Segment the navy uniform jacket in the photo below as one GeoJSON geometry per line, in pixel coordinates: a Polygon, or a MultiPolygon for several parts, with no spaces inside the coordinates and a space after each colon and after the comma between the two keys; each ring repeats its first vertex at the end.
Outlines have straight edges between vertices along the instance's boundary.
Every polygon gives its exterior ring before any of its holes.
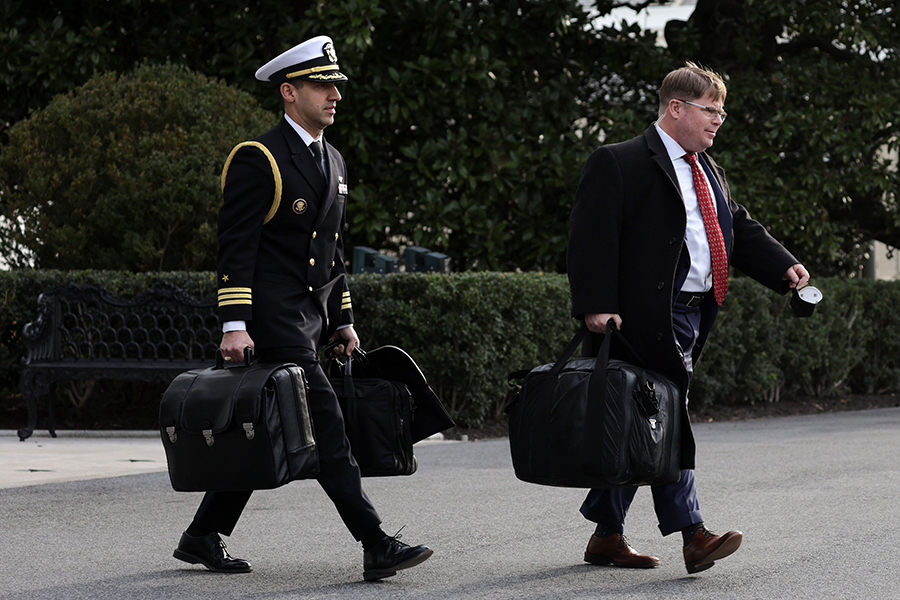
{"type": "MultiPolygon", "coordinates": [[[[651,126],[644,134],[625,142],[603,146],[594,151],[584,166],[570,220],[567,264],[573,304],[572,315],[579,319],[588,313],[618,313],[623,319],[622,332],[646,364],[676,382],[686,395],[689,379],[673,335],[673,303],[691,263],[684,241],[686,226],[685,207],[672,162],[655,127],[651,126]]],[[[732,199],[724,171],[704,152],[699,155],[716,196],[717,208],[730,264],[764,285],[783,294],[789,290],[783,274],[798,261],[756,221],[752,219],[746,209],[732,199]]],[[[717,316],[718,305],[711,298],[701,305],[702,319],[693,354],[695,364],[717,316]]],[[[682,429],[682,468],[694,469],[694,443],[686,411],[682,429]]],[[[635,359],[620,353],[617,358],[635,359]]]]}
{"type": "Polygon", "coordinates": [[[348,187],[346,165],[340,153],[326,142],[329,177],[327,183],[318,170],[312,154],[301,138],[283,118],[276,127],[254,140],[237,146],[226,163],[222,178],[224,202],[218,217],[218,309],[220,321],[246,320],[248,332],[258,349],[298,346],[316,347],[324,324],[322,311],[314,299],[314,292],[334,281],[337,308],[331,315],[330,330],[353,322],[350,294],[344,277],[343,234],[348,187]]]}

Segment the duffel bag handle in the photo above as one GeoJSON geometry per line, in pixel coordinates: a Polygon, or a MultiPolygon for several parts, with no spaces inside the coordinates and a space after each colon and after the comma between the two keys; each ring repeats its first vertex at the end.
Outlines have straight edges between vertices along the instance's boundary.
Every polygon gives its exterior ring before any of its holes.
{"type": "MultiPolygon", "coordinates": [[[[614,321],[611,318],[607,323],[607,332],[612,330],[619,343],[621,343],[635,360],[641,368],[647,369],[646,364],[641,357],[616,326],[614,321]]],[[[607,335],[604,341],[604,345],[610,336],[607,335]]],[[[607,358],[608,356],[608,348],[607,350],[607,358]]]]}
{"type": "MultiPolygon", "coordinates": [[[[587,333],[586,325],[582,324],[581,328],[576,332],[573,338],[565,348],[552,368],[550,372],[557,376],[561,370],[576,349],[581,343],[587,333]]],[[[516,389],[520,386],[513,384],[513,380],[523,379],[534,369],[524,369],[509,373],[507,376],[507,382],[510,388],[516,389]]]]}
{"type": "MultiPolygon", "coordinates": [[[[614,321],[611,318],[607,323],[607,331],[598,354],[598,365],[602,363],[604,365],[608,364],[611,339],[614,335],[617,339],[633,357],[640,366],[646,369],[646,365],[642,359],[616,326],[614,321]]],[[[568,345],[564,350],[551,370],[551,373],[558,374],[579,345],[580,345],[589,331],[583,321],[581,326],[568,345]]]]}
{"type": "Polygon", "coordinates": [[[344,398],[352,398],[356,396],[355,387],[352,375],[352,367],[353,355],[347,357],[347,359],[344,365],[343,374],[343,380],[344,398]]]}
{"type": "MultiPolygon", "coordinates": [[[[604,393],[606,389],[607,373],[607,366],[609,362],[609,357],[612,337],[615,336],[620,343],[625,347],[641,368],[647,368],[643,360],[618,329],[613,319],[609,319],[607,323],[607,331],[596,358],[595,367],[590,383],[591,393],[593,397],[598,397],[604,393]]],[[[582,329],[586,332],[586,325],[582,324],[582,329]]]]}
{"type": "MultiPolygon", "coordinates": [[[[580,327],[552,367],[550,373],[558,375],[562,369],[589,332],[585,323],[583,321],[580,327]]],[[[607,332],[612,330],[619,341],[633,356],[642,368],[646,368],[645,363],[630,344],[616,327],[614,322],[611,318],[607,324],[607,332]]],[[[605,366],[608,362],[610,342],[612,336],[606,334],[598,354],[598,365],[603,363],[605,372],[605,366]]],[[[507,377],[510,387],[516,387],[511,381],[518,379],[522,379],[530,373],[532,369],[526,369],[509,373],[507,377]]]]}
{"type": "Polygon", "coordinates": [[[586,325],[583,322],[580,328],[566,347],[552,368],[550,372],[555,375],[559,374],[559,373],[568,360],[572,355],[577,347],[581,344],[588,332],[586,325]]]}
{"type": "MultiPolygon", "coordinates": [[[[607,331],[596,358],[588,386],[588,392],[590,400],[587,404],[585,415],[586,428],[597,428],[596,431],[602,431],[602,425],[601,400],[606,394],[607,389],[609,356],[612,336],[616,336],[642,368],[646,368],[641,357],[639,356],[617,328],[614,321],[610,319],[607,323],[607,331]]],[[[590,474],[597,474],[586,466],[593,464],[591,458],[602,454],[600,434],[599,435],[585,436],[584,445],[586,471],[590,474]]],[[[652,414],[658,413],[658,408],[652,414]]]]}
{"type": "MultiPolygon", "coordinates": [[[[346,340],[340,339],[335,339],[328,343],[327,345],[323,346],[321,350],[327,359],[331,359],[336,357],[333,352],[333,349],[342,344],[346,344],[346,340]]],[[[353,351],[352,356],[361,361],[365,365],[368,360],[365,352],[361,347],[356,346],[353,351]]]]}

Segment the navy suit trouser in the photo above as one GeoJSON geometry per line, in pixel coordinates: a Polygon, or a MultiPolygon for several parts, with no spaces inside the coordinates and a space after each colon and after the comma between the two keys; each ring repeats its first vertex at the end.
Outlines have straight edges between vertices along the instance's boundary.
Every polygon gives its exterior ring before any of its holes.
{"type": "MultiPolygon", "coordinates": [[[[299,347],[259,350],[260,359],[264,362],[293,362],[303,369],[309,386],[308,399],[316,441],[320,471],[317,477],[318,482],[334,504],[347,528],[356,540],[360,540],[380,525],[381,520],[362,487],[359,468],[351,452],[350,445],[345,432],[343,417],[337,398],[318,360],[315,350],[299,347]]],[[[252,491],[236,491],[232,492],[206,492],[193,521],[205,529],[230,536],[251,495],[252,491]]]]}
{"type": "MultiPolygon", "coordinates": [[[[665,536],[702,521],[693,470],[683,470],[679,482],[671,484],[651,486],[653,501],[661,533],[665,536]]],[[[638,487],[624,487],[607,489],[597,488],[591,489],[584,501],[580,510],[586,519],[603,525],[612,532],[623,533],[625,517],[637,491],[638,487]]],[[[689,375],[693,372],[692,352],[695,340],[699,334],[701,315],[699,307],[689,308],[677,303],[673,309],[674,335],[689,375]]]]}

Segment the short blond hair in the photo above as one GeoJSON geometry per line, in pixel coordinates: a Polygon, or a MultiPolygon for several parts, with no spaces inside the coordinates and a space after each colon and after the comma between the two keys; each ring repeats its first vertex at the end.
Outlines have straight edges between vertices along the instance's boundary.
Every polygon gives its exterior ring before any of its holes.
{"type": "Polygon", "coordinates": [[[685,66],[670,72],[664,79],[659,91],[659,113],[660,117],[665,114],[670,100],[675,99],[694,101],[710,93],[713,100],[724,102],[727,94],[726,86],[722,76],[711,70],[700,66],[692,62],[688,61],[685,66]]]}

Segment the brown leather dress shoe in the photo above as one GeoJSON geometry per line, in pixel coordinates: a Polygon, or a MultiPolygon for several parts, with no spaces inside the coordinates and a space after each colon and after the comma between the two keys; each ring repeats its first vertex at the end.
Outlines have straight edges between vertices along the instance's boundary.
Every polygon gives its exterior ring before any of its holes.
{"type": "Polygon", "coordinates": [[[688,573],[696,573],[712,567],[715,561],[727,557],[736,551],[742,543],[743,535],[741,531],[731,531],[720,536],[715,534],[702,526],[695,534],[690,544],[684,547],[684,554],[686,566],[688,573]]]}
{"type": "Polygon", "coordinates": [[[605,537],[600,537],[595,534],[592,535],[584,555],[585,562],[598,565],[610,565],[627,568],[652,568],[660,566],[660,560],[654,556],[641,554],[631,548],[624,535],[616,533],[605,537]]]}

